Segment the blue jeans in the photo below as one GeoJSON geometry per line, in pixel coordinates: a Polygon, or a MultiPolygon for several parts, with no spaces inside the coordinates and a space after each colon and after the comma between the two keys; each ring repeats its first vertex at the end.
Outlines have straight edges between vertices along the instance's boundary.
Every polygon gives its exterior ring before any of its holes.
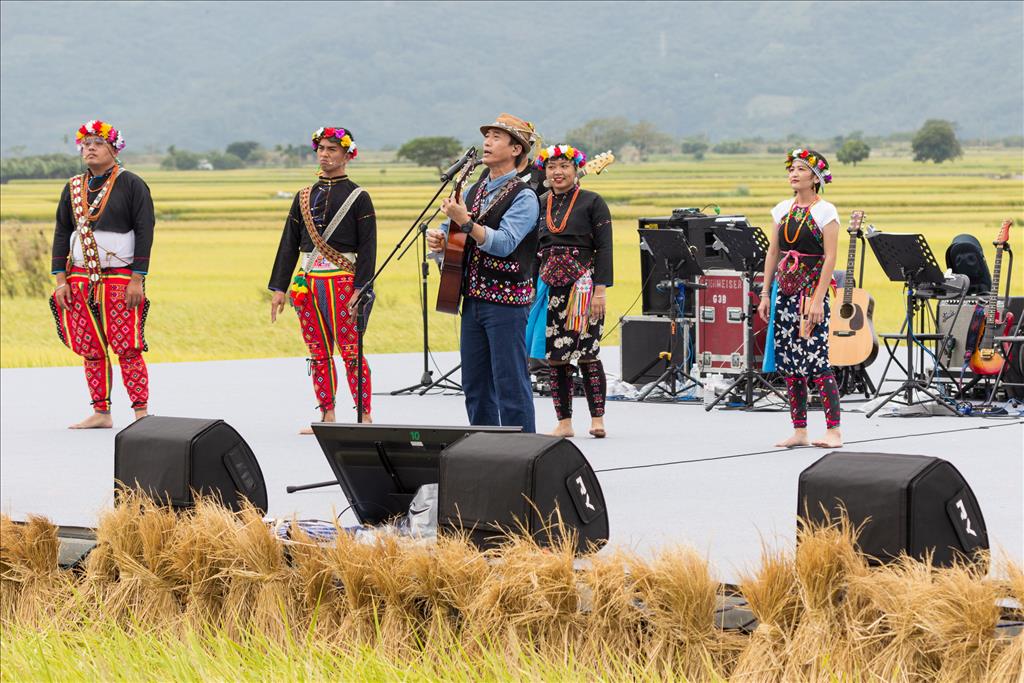
{"type": "Polygon", "coordinates": [[[524,432],[536,432],[532,390],[529,379],[525,332],[530,307],[495,304],[468,297],[463,300],[461,324],[461,377],[468,417],[471,425],[521,426],[524,432]]]}

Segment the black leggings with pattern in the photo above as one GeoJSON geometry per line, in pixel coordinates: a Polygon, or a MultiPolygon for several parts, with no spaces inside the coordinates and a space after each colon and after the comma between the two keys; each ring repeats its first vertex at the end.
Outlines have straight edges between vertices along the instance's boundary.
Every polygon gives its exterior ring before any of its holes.
{"type": "MultiPolygon", "coordinates": [[[[825,413],[827,428],[831,429],[840,426],[840,399],[838,386],[834,374],[830,373],[810,378],[819,391],[825,413]]],[[[787,386],[787,393],[790,406],[791,418],[794,428],[807,428],[808,378],[803,376],[790,376],[785,378],[787,386]]]]}
{"type": "MultiPolygon", "coordinates": [[[[571,418],[572,414],[572,405],[574,377],[574,366],[569,363],[550,365],[550,378],[552,397],[557,419],[561,420],[571,418]]],[[[580,362],[580,368],[583,379],[584,392],[586,396],[591,417],[603,417],[605,410],[606,388],[606,379],[602,362],[598,359],[590,362],[580,362]]]]}

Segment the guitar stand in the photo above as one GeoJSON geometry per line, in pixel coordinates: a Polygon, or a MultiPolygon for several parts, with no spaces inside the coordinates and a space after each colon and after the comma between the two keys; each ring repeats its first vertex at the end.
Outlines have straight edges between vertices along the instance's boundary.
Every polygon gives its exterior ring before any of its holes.
{"type": "Polygon", "coordinates": [[[942,285],[945,279],[923,234],[889,234],[878,232],[868,236],[868,242],[883,270],[891,281],[904,282],[906,290],[904,340],[907,356],[906,379],[879,404],[866,413],[866,417],[870,418],[889,402],[894,401],[906,406],[920,405],[934,401],[948,410],[954,415],[959,415],[931,385],[930,380],[925,380],[914,372],[914,347],[918,340],[914,333],[914,321],[919,303],[915,294],[918,287],[925,285],[942,285]],[[928,399],[915,399],[915,391],[928,397],[928,399]]]}
{"type": "Polygon", "coordinates": [[[856,365],[839,368],[834,368],[841,396],[845,396],[861,392],[865,397],[851,402],[860,402],[869,400],[876,395],[877,390],[864,365],[856,365]]]}
{"type": "MultiPolygon", "coordinates": [[[[1004,362],[996,376],[988,395],[982,406],[987,409],[991,407],[1000,385],[1004,384],[1003,379],[1009,359],[1004,344],[1017,342],[1021,342],[1023,314],[1014,324],[1013,329],[1007,329],[1003,336],[995,335],[993,340],[999,353],[1003,356],[1004,362]]],[[[1004,252],[1009,255],[1007,270],[1004,304],[1003,308],[1004,316],[1009,309],[1012,272],[1014,261],[1014,254],[1008,241],[1003,246],[1004,252]]],[[[974,377],[961,393],[977,384],[982,377],[974,377]]],[[[991,295],[998,299],[999,295],[998,291],[993,291],[991,295]]]]}
{"type": "MultiPolygon", "coordinates": [[[[986,400],[982,405],[983,410],[987,410],[991,408],[1000,386],[1024,386],[1024,383],[1016,382],[1004,382],[1004,376],[1009,362],[1003,364],[995,378],[990,392],[986,400]]],[[[996,343],[1000,345],[1007,343],[1011,345],[1015,343],[1019,345],[1024,341],[1024,315],[1014,323],[1014,329],[1009,336],[998,336],[994,338],[996,343]]]]}

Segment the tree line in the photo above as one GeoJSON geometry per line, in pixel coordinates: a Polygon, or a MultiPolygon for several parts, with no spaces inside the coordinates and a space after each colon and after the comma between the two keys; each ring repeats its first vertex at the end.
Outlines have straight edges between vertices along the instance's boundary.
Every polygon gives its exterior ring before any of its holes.
{"type": "MultiPolygon", "coordinates": [[[[733,155],[757,153],[784,154],[795,145],[807,144],[803,136],[792,134],[782,141],[766,141],[762,138],[739,140],[725,140],[713,143],[705,136],[693,136],[680,139],[662,131],[646,120],[634,123],[623,117],[592,119],[567,132],[563,139],[544,141],[543,145],[564,142],[595,154],[610,151],[627,160],[642,161],[656,154],[688,154],[696,160],[703,160],[707,153],[733,155]]],[[[955,125],[949,121],[933,119],[925,122],[910,138],[914,161],[940,163],[962,157],[963,151],[955,131],[955,125]]],[[[397,158],[425,166],[442,168],[456,158],[463,149],[462,143],[454,137],[432,136],[413,138],[397,149],[397,158]]],[[[839,163],[855,165],[869,158],[872,148],[863,132],[856,131],[838,136],[824,144],[839,163]]],[[[1006,147],[1024,147],[1024,141],[1017,135],[1002,141],[1006,147]]],[[[878,142],[904,142],[907,134],[898,134],[887,140],[879,138],[878,142]]]]}
{"type": "Polygon", "coordinates": [[[173,145],[168,148],[167,153],[161,161],[161,168],[172,170],[228,170],[248,167],[275,166],[295,167],[311,161],[315,156],[310,145],[277,145],[271,149],[264,148],[258,141],[232,141],[223,151],[215,150],[202,153],[179,149],[173,145]]]}
{"type": "MultiPolygon", "coordinates": [[[[756,153],[783,154],[795,145],[807,144],[802,136],[793,133],[780,141],[767,141],[761,138],[712,142],[705,136],[676,138],[660,130],[647,120],[634,123],[623,117],[592,119],[567,132],[563,139],[542,141],[546,144],[564,142],[580,147],[592,155],[609,150],[626,160],[643,161],[657,154],[685,154],[696,160],[703,160],[707,153],[734,155],[756,153]]],[[[277,145],[269,149],[252,140],[232,142],[222,150],[195,152],[170,146],[160,162],[160,167],[169,170],[224,170],[251,167],[294,167],[315,162],[315,154],[309,145],[277,145]]],[[[885,138],[870,138],[860,131],[834,137],[823,144],[838,163],[855,165],[869,158],[873,144],[910,141],[914,161],[940,163],[962,157],[963,149],[952,122],[931,118],[915,133],[898,133],[885,138]]],[[[23,157],[4,157],[0,162],[0,184],[19,179],[53,179],[66,178],[81,172],[84,167],[78,155],[49,154],[23,157]]],[[[410,139],[397,150],[396,158],[422,166],[444,168],[463,152],[463,143],[454,137],[432,136],[410,139]]],[[[1024,147],[1024,136],[1011,136],[1000,141],[1005,147],[1024,147]]]]}

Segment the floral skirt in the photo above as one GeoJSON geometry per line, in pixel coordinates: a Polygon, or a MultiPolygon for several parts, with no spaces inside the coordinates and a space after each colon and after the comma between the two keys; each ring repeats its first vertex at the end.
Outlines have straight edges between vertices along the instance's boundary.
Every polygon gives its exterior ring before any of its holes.
{"type": "Polygon", "coordinates": [[[603,334],[604,316],[590,322],[582,332],[567,329],[568,305],[572,284],[559,287],[550,287],[547,304],[545,357],[550,361],[575,363],[581,360],[595,360],[599,353],[599,343],[603,334]]]}
{"type": "Polygon", "coordinates": [[[831,367],[829,363],[828,333],[830,317],[830,307],[828,297],[824,299],[824,320],[815,326],[809,337],[801,338],[799,334],[800,310],[800,294],[786,295],[779,292],[776,298],[774,328],[776,370],[785,377],[814,377],[831,374],[831,367]]]}

